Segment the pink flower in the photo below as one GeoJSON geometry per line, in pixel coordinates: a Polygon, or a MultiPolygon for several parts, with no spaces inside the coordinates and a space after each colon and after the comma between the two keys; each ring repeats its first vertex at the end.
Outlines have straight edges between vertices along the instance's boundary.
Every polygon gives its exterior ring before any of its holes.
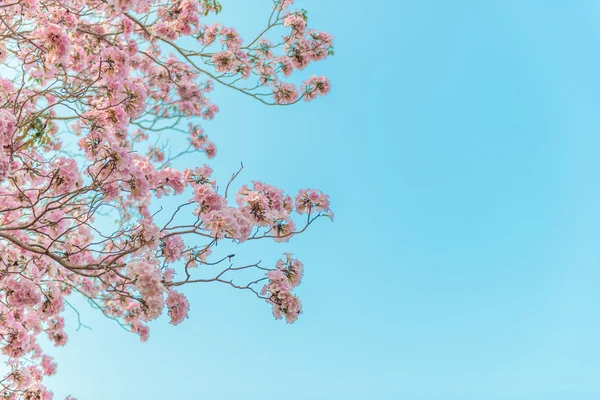
{"type": "Polygon", "coordinates": [[[5,109],[0,109],[0,145],[8,145],[11,141],[12,137],[16,130],[17,119],[12,113],[5,109]]]}
{"type": "Polygon", "coordinates": [[[193,147],[197,150],[200,150],[205,144],[207,140],[207,136],[204,134],[204,130],[199,126],[194,126],[190,131],[190,142],[193,147]]]}
{"type": "Polygon", "coordinates": [[[234,71],[239,64],[239,63],[232,51],[224,51],[216,53],[212,56],[212,61],[214,65],[217,72],[221,73],[225,73],[234,71]]]}
{"type": "Polygon", "coordinates": [[[181,236],[178,235],[174,236],[170,236],[163,240],[163,253],[165,257],[165,263],[172,263],[182,258],[185,250],[185,244],[181,236]]]}
{"type": "Polygon", "coordinates": [[[0,64],[4,63],[6,60],[8,56],[8,52],[4,44],[2,43],[0,43],[0,64]]]}
{"type": "Polygon", "coordinates": [[[283,18],[283,22],[285,26],[291,27],[294,35],[300,35],[304,33],[306,29],[306,21],[302,15],[298,14],[291,14],[283,18]]]}
{"type": "Polygon", "coordinates": [[[126,52],[116,47],[108,47],[102,51],[100,64],[102,71],[101,77],[108,83],[122,84],[125,78],[127,77],[131,70],[130,59],[126,52]]]}
{"type": "Polygon", "coordinates": [[[329,196],[317,190],[309,189],[303,189],[298,192],[295,203],[296,205],[296,210],[299,214],[321,212],[329,212],[329,196]]]}
{"type": "Polygon", "coordinates": [[[287,242],[293,235],[296,229],[294,221],[289,218],[278,220],[273,224],[273,233],[275,237],[275,241],[280,242],[287,242]]]}
{"type": "Polygon", "coordinates": [[[210,142],[207,142],[204,148],[205,153],[208,158],[211,159],[215,157],[216,153],[216,147],[214,143],[209,141],[210,142]]]}
{"type": "Polygon", "coordinates": [[[166,304],[168,308],[168,313],[171,319],[170,323],[174,325],[178,325],[180,323],[186,318],[188,318],[189,304],[185,296],[185,295],[174,290],[169,290],[167,298],[166,304]]]}
{"type": "Polygon", "coordinates": [[[237,32],[234,28],[226,27],[222,27],[220,33],[221,37],[221,41],[229,50],[236,51],[239,49],[243,42],[243,41],[237,32]]]}
{"type": "Polygon", "coordinates": [[[128,268],[135,282],[135,287],[139,290],[143,303],[143,320],[148,321],[158,318],[162,312],[164,305],[164,300],[163,296],[165,288],[162,282],[162,275],[159,268],[153,263],[143,259],[138,259],[128,263],[128,268]]]}
{"type": "Polygon", "coordinates": [[[41,365],[44,371],[44,375],[50,376],[54,375],[56,372],[57,366],[55,362],[54,363],[52,358],[46,355],[43,355],[42,358],[41,365]]]}
{"type": "Polygon", "coordinates": [[[74,159],[63,157],[58,157],[53,163],[55,170],[54,181],[54,185],[58,193],[66,193],[74,189],[80,188],[82,185],[82,180],[76,163],[74,159]]]}
{"type": "Polygon", "coordinates": [[[298,99],[298,91],[295,85],[287,83],[280,83],[275,85],[275,88],[273,93],[274,99],[277,104],[290,104],[294,102],[298,99]]]}
{"type": "Polygon", "coordinates": [[[294,0],[277,0],[277,1],[279,4],[279,9],[282,10],[287,8],[291,6],[294,2],[294,0]]]}
{"type": "Polygon", "coordinates": [[[46,49],[46,62],[51,64],[58,63],[62,63],[66,62],[70,51],[71,42],[66,32],[61,26],[54,24],[49,24],[48,26],[40,30],[37,34],[40,40],[41,45],[46,49]]]}
{"type": "Polygon", "coordinates": [[[202,215],[202,221],[204,225],[204,230],[208,231],[211,237],[218,239],[228,237],[234,237],[237,225],[237,220],[235,219],[231,209],[226,208],[224,209],[214,210],[202,215]]]}
{"type": "Polygon", "coordinates": [[[324,96],[329,93],[331,88],[329,80],[325,77],[312,76],[309,80],[305,81],[302,86],[301,89],[304,95],[305,101],[310,101],[314,99],[318,96],[324,96]]]}
{"type": "Polygon", "coordinates": [[[140,337],[141,342],[144,342],[148,340],[149,336],[149,330],[148,326],[138,321],[137,321],[133,323],[132,327],[132,331],[138,334],[140,337]]]}
{"type": "Polygon", "coordinates": [[[29,279],[22,278],[18,280],[12,279],[5,282],[5,286],[8,290],[8,301],[10,305],[19,308],[32,307],[36,305],[40,302],[40,295],[41,295],[39,287],[29,279]]]}
{"type": "Polygon", "coordinates": [[[197,205],[196,213],[200,214],[204,214],[212,211],[219,210],[226,206],[226,202],[224,198],[213,190],[213,188],[208,185],[203,184],[199,185],[195,185],[194,192],[194,196],[192,199],[197,205]]]}
{"type": "Polygon", "coordinates": [[[275,61],[278,65],[281,70],[284,74],[284,76],[289,77],[292,73],[294,69],[294,67],[292,61],[289,57],[285,56],[282,56],[275,58],[275,61]]]}
{"type": "Polygon", "coordinates": [[[132,119],[135,119],[142,115],[146,106],[147,94],[147,90],[146,86],[142,80],[137,78],[129,82],[126,82],[122,87],[122,100],[120,100],[124,105],[124,109],[132,119]]]}
{"type": "Polygon", "coordinates": [[[278,319],[285,318],[288,323],[294,323],[302,311],[300,300],[296,296],[291,293],[291,290],[300,284],[303,273],[303,265],[300,261],[293,259],[289,253],[285,253],[286,259],[280,259],[276,264],[275,269],[267,273],[269,280],[269,284],[265,285],[261,293],[268,296],[267,302],[271,304],[273,308],[273,315],[278,319]]]}

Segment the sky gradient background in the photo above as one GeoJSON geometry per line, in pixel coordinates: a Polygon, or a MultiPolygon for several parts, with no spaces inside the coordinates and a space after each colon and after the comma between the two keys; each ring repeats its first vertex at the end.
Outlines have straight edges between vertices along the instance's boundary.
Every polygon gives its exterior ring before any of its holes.
{"type": "MultiPolygon", "coordinates": [[[[244,161],[238,185],[256,178],[293,192],[309,186],[330,193],[336,222],[321,221],[308,232],[282,245],[240,246],[238,261],[273,263],[285,251],[291,251],[305,263],[306,274],[298,290],[305,312],[294,326],[273,319],[268,305],[245,293],[218,286],[186,287],[191,305],[190,319],[173,328],[164,317],[151,324],[150,341],[143,343],[83,304],[83,321],[94,329],[75,332],[75,313],[69,312],[69,346],[49,351],[59,363],[58,374],[47,381],[59,399],[70,393],[80,400],[131,399],[284,399],[531,400],[600,399],[600,156],[600,3],[595,1],[533,0],[460,1],[390,0],[380,2],[297,0],[298,7],[309,9],[309,26],[331,32],[335,37],[336,57],[312,66],[301,75],[327,74],[332,82],[332,94],[315,102],[287,108],[265,106],[221,87],[213,95],[222,112],[205,128],[218,147],[218,156],[211,164],[222,182],[244,161]]],[[[223,0],[222,22],[237,27],[246,38],[260,30],[269,14],[270,0],[223,0]]]]}

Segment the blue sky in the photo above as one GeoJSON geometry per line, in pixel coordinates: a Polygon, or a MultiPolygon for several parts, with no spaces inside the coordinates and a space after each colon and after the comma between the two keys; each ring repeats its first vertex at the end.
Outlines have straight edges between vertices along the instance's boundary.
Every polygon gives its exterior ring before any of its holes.
{"type": "MultiPolygon", "coordinates": [[[[69,346],[51,351],[59,363],[58,375],[48,381],[58,397],[70,393],[81,400],[128,399],[259,399],[278,397],[289,399],[526,400],[600,399],[600,261],[600,77],[600,6],[596,1],[516,0],[491,1],[403,0],[382,2],[297,0],[298,6],[309,10],[309,25],[335,34],[336,57],[313,66],[302,75],[327,74],[333,82],[332,94],[313,103],[286,108],[266,107],[221,87],[214,94],[222,112],[206,128],[219,149],[213,165],[222,181],[243,161],[246,167],[238,183],[258,179],[293,191],[305,187],[319,188],[331,194],[336,222],[321,222],[306,234],[283,245],[239,246],[239,261],[273,262],[286,250],[305,262],[306,274],[299,291],[305,312],[294,326],[274,320],[267,305],[243,293],[216,286],[189,287],[186,291],[191,303],[191,319],[174,328],[164,318],[152,324],[150,341],[145,344],[83,305],[84,322],[94,330],[74,332],[75,318],[70,314],[69,346]]],[[[259,30],[271,3],[267,0],[224,0],[223,22],[239,27],[246,36],[259,30]]]]}

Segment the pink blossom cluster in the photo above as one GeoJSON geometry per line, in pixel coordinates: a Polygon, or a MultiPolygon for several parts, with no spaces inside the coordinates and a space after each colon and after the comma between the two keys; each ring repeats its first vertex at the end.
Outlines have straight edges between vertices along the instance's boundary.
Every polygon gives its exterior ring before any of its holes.
{"type": "Polygon", "coordinates": [[[40,290],[38,286],[29,279],[23,278],[21,279],[9,279],[4,282],[5,284],[4,288],[7,292],[7,300],[10,305],[11,306],[17,309],[22,309],[34,306],[40,302],[40,290]]]}
{"type": "Polygon", "coordinates": [[[245,185],[240,188],[236,195],[237,208],[228,206],[225,198],[215,191],[214,184],[203,180],[202,184],[193,183],[194,195],[191,200],[197,207],[195,211],[203,223],[202,227],[212,237],[216,239],[227,238],[242,242],[250,238],[251,232],[255,229],[265,228],[265,232],[262,237],[270,237],[278,241],[288,241],[296,232],[296,226],[292,215],[295,210],[299,214],[307,213],[311,209],[313,214],[330,216],[328,196],[318,191],[308,190],[301,190],[296,197],[296,202],[281,190],[275,187],[261,182],[255,181],[251,187],[245,185]]]}
{"type": "MultiPolygon", "coordinates": [[[[52,282],[37,282],[25,276],[37,270],[36,266],[23,267],[27,261],[23,258],[24,252],[5,246],[0,254],[0,264],[21,273],[0,273],[0,286],[4,289],[0,293],[0,349],[7,358],[7,364],[11,372],[3,382],[6,387],[12,387],[20,391],[27,398],[51,399],[53,394],[40,384],[43,377],[54,375],[56,371],[56,365],[51,358],[43,353],[38,341],[38,336],[42,333],[46,333],[50,340],[59,346],[64,345],[66,338],[63,319],[58,314],[63,310],[62,297],[59,284],[52,282]],[[27,365],[20,361],[26,356],[32,362],[27,365]]],[[[12,396],[12,392],[2,392],[2,394],[12,396]]]]}
{"type": "Polygon", "coordinates": [[[0,182],[5,180],[11,169],[11,162],[10,151],[12,144],[14,135],[16,131],[16,125],[17,119],[12,113],[5,109],[0,109],[0,182]]]}
{"type": "Polygon", "coordinates": [[[170,323],[174,325],[177,325],[183,321],[184,319],[188,318],[189,304],[185,295],[174,290],[169,290],[166,302],[169,311],[168,312],[171,320],[170,323]]]}
{"type": "Polygon", "coordinates": [[[278,19],[281,25],[289,29],[289,34],[283,37],[282,43],[274,43],[266,37],[259,36],[249,45],[244,48],[242,39],[234,29],[215,24],[201,27],[197,34],[197,39],[207,48],[218,47],[210,56],[210,63],[219,75],[213,78],[225,83],[230,79],[236,81],[240,79],[247,80],[252,77],[258,77],[258,87],[271,88],[275,104],[285,105],[295,103],[301,96],[311,101],[318,95],[326,95],[329,91],[329,82],[326,77],[312,78],[303,84],[299,91],[294,83],[282,81],[281,76],[290,77],[294,70],[302,70],[312,62],[322,60],[333,54],[333,37],[325,32],[307,29],[307,19],[305,14],[299,11],[289,12],[280,15],[283,10],[291,6],[292,1],[282,1],[277,5],[280,11],[278,19]],[[282,44],[283,53],[278,51],[282,44]]]}
{"type": "Polygon", "coordinates": [[[304,189],[299,191],[296,197],[295,202],[296,209],[299,214],[308,214],[318,212],[330,212],[329,206],[330,208],[329,196],[325,194],[318,190],[308,189],[304,189]]]}
{"type": "Polygon", "coordinates": [[[175,262],[179,260],[184,256],[184,252],[186,248],[185,244],[181,236],[177,235],[166,237],[162,242],[163,250],[166,263],[171,263],[175,262]]]}
{"type": "Polygon", "coordinates": [[[158,21],[153,27],[153,31],[156,35],[173,40],[181,36],[187,36],[192,34],[197,28],[199,24],[200,8],[199,2],[194,0],[178,0],[171,3],[169,7],[160,7],[157,13],[158,21]]]}
{"type": "Polygon", "coordinates": [[[209,159],[214,157],[216,154],[216,146],[212,141],[208,140],[208,136],[206,135],[204,130],[198,125],[194,125],[190,124],[190,131],[189,140],[192,147],[197,150],[204,152],[209,159]]]}
{"type": "Polygon", "coordinates": [[[141,258],[129,262],[128,269],[130,273],[134,278],[134,284],[137,288],[141,296],[143,315],[142,320],[147,321],[158,318],[161,314],[164,307],[164,296],[165,288],[162,282],[163,277],[158,265],[154,262],[141,258]]]}
{"type": "Polygon", "coordinates": [[[3,43],[0,42],[0,64],[4,63],[7,59],[8,57],[8,52],[6,48],[3,43]]]}
{"type": "Polygon", "coordinates": [[[51,23],[36,32],[39,44],[44,50],[44,54],[45,62],[49,64],[58,64],[67,62],[71,45],[71,41],[64,27],[60,25],[51,23]]]}
{"type": "Polygon", "coordinates": [[[314,100],[318,96],[324,96],[330,92],[331,88],[330,82],[327,78],[323,77],[312,76],[309,80],[305,81],[301,89],[304,94],[304,100],[309,101],[314,100]]]}
{"type": "Polygon", "coordinates": [[[6,109],[0,109],[0,145],[5,146],[10,145],[12,137],[16,131],[16,126],[17,120],[16,116],[6,109]]]}
{"type": "Polygon", "coordinates": [[[75,160],[71,158],[59,157],[52,161],[52,168],[55,172],[54,179],[54,184],[57,193],[67,193],[82,187],[82,179],[75,160]]]}
{"type": "Polygon", "coordinates": [[[276,104],[291,104],[297,101],[299,94],[297,89],[295,85],[290,83],[274,83],[274,89],[273,93],[276,104]]]}
{"type": "Polygon", "coordinates": [[[300,13],[295,13],[293,14],[289,14],[283,18],[283,24],[286,26],[291,27],[292,30],[291,35],[301,35],[305,33],[307,25],[306,20],[300,13]]]}
{"type": "Polygon", "coordinates": [[[291,291],[300,284],[303,274],[303,264],[298,260],[291,257],[291,254],[286,253],[286,258],[279,260],[276,264],[275,269],[267,273],[269,283],[264,286],[261,293],[269,296],[267,300],[272,306],[274,316],[278,319],[285,318],[288,323],[293,323],[302,311],[300,300],[291,291]]]}

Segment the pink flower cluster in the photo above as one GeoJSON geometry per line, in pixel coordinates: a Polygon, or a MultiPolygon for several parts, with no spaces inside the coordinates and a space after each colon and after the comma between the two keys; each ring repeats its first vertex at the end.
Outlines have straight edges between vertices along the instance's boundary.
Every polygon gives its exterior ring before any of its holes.
{"type": "Polygon", "coordinates": [[[82,180],[81,175],[78,170],[77,164],[75,160],[71,158],[59,157],[52,161],[53,169],[55,169],[54,182],[53,181],[57,193],[67,193],[71,191],[76,190],[82,187],[82,180]]]}
{"type": "Polygon", "coordinates": [[[71,45],[71,42],[63,26],[55,24],[49,24],[37,32],[37,36],[40,44],[45,50],[45,61],[49,64],[58,64],[67,62],[71,45]]]}
{"type": "MultiPolygon", "coordinates": [[[[4,385],[11,385],[23,392],[24,398],[31,398],[52,399],[52,394],[39,384],[43,377],[55,374],[56,366],[52,359],[43,353],[37,339],[40,333],[45,332],[53,343],[59,346],[65,344],[64,322],[61,317],[55,316],[63,309],[54,309],[52,305],[47,304],[54,302],[53,298],[61,293],[56,283],[38,283],[22,275],[31,272],[31,267],[17,267],[21,269],[21,274],[0,274],[0,286],[3,290],[0,294],[0,332],[2,353],[8,358],[8,365],[13,374],[8,376],[3,382],[4,385]],[[26,366],[20,363],[21,358],[27,356],[33,364],[26,366]]],[[[0,253],[0,262],[7,271],[7,265],[18,266],[20,260],[24,260],[23,253],[5,246],[0,253]]],[[[6,397],[13,399],[18,397],[6,397]]]]}
{"type": "Polygon", "coordinates": [[[7,59],[8,57],[8,52],[4,44],[2,43],[0,43],[0,64],[4,63],[7,59]]]}
{"type": "Polygon", "coordinates": [[[165,288],[162,282],[162,274],[156,263],[142,258],[128,263],[128,268],[130,272],[135,278],[135,285],[138,289],[143,301],[143,320],[148,321],[158,318],[161,314],[164,307],[164,296],[165,288]]]}
{"type": "Polygon", "coordinates": [[[300,190],[296,197],[295,202],[296,209],[299,214],[306,214],[321,212],[330,212],[329,206],[330,208],[329,196],[325,194],[318,190],[308,189],[300,190]]]}
{"type": "Polygon", "coordinates": [[[304,34],[307,26],[305,18],[299,13],[293,13],[295,14],[290,14],[283,18],[283,23],[284,25],[292,28],[292,35],[300,35],[304,34]]]}
{"type": "Polygon", "coordinates": [[[165,258],[165,263],[171,263],[175,262],[179,260],[183,257],[185,249],[185,244],[181,236],[177,235],[173,235],[175,236],[170,236],[163,240],[163,254],[165,258]]]}
{"type": "Polygon", "coordinates": [[[291,291],[300,284],[303,274],[303,264],[298,260],[291,257],[291,254],[285,253],[285,259],[280,259],[277,263],[274,270],[267,273],[270,282],[264,286],[261,293],[268,296],[267,301],[272,305],[273,311],[273,315],[278,319],[285,318],[288,323],[293,323],[302,311],[300,300],[291,291]]]}
{"type": "Polygon", "coordinates": [[[214,65],[217,72],[222,73],[232,72],[242,64],[236,59],[236,56],[231,50],[224,51],[215,53],[212,57],[212,61],[214,65]]]}
{"type": "Polygon", "coordinates": [[[199,19],[200,9],[198,1],[190,0],[176,0],[167,7],[160,7],[158,10],[158,22],[153,26],[154,33],[161,37],[165,37],[171,40],[177,39],[178,37],[190,35],[195,32],[199,24],[199,19]]]}
{"type": "MultiPolygon", "coordinates": [[[[291,12],[286,11],[283,16],[278,17],[279,24],[289,29],[289,34],[283,37],[282,44],[273,43],[261,35],[246,47],[242,47],[242,40],[234,29],[224,27],[218,24],[204,26],[199,29],[197,38],[206,48],[217,47],[210,55],[210,63],[220,76],[215,78],[226,84],[229,78],[235,82],[255,76],[259,78],[259,87],[271,87],[275,104],[286,105],[296,103],[300,95],[298,88],[295,84],[282,81],[280,75],[288,77],[296,70],[301,70],[314,61],[322,60],[333,53],[333,37],[324,32],[307,29],[307,19],[305,13],[299,11],[291,12]],[[283,55],[279,49],[283,48],[283,55]]],[[[329,92],[329,83],[325,77],[314,78],[304,83],[301,91],[306,100],[310,101],[329,92]]],[[[281,11],[292,5],[293,1],[279,1],[276,7],[281,11]]]]}
{"type": "Polygon", "coordinates": [[[40,289],[35,283],[28,279],[24,278],[17,280],[13,279],[7,280],[4,282],[7,293],[7,300],[10,305],[18,309],[22,309],[35,306],[40,302],[40,289]]]}
{"type": "Polygon", "coordinates": [[[273,93],[276,104],[290,104],[295,102],[298,98],[299,94],[297,89],[295,85],[288,83],[278,83],[274,85],[274,89],[273,93]]]}
{"type": "Polygon", "coordinates": [[[185,295],[174,290],[169,290],[166,302],[168,309],[168,313],[171,319],[170,324],[177,325],[185,319],[188,318],[189,304],[185,296],[185,295]]]}
{"type": "Polygon", "coordinates": [[[314,100],[318,96],[324,96],[330,92],[331,88],[330,81],[325,77],[321,77],[313,76],[302,84],[301,90],[304,94],[305,101],[309,101],[314,100]]]}
{"type": "Polygon", "coordinates": [[[0,109],[0,182],[4,181],[10,172],[11,166],[10,149],[16,129],[17,119],[10,111],[4,109],[0,109]]]}

